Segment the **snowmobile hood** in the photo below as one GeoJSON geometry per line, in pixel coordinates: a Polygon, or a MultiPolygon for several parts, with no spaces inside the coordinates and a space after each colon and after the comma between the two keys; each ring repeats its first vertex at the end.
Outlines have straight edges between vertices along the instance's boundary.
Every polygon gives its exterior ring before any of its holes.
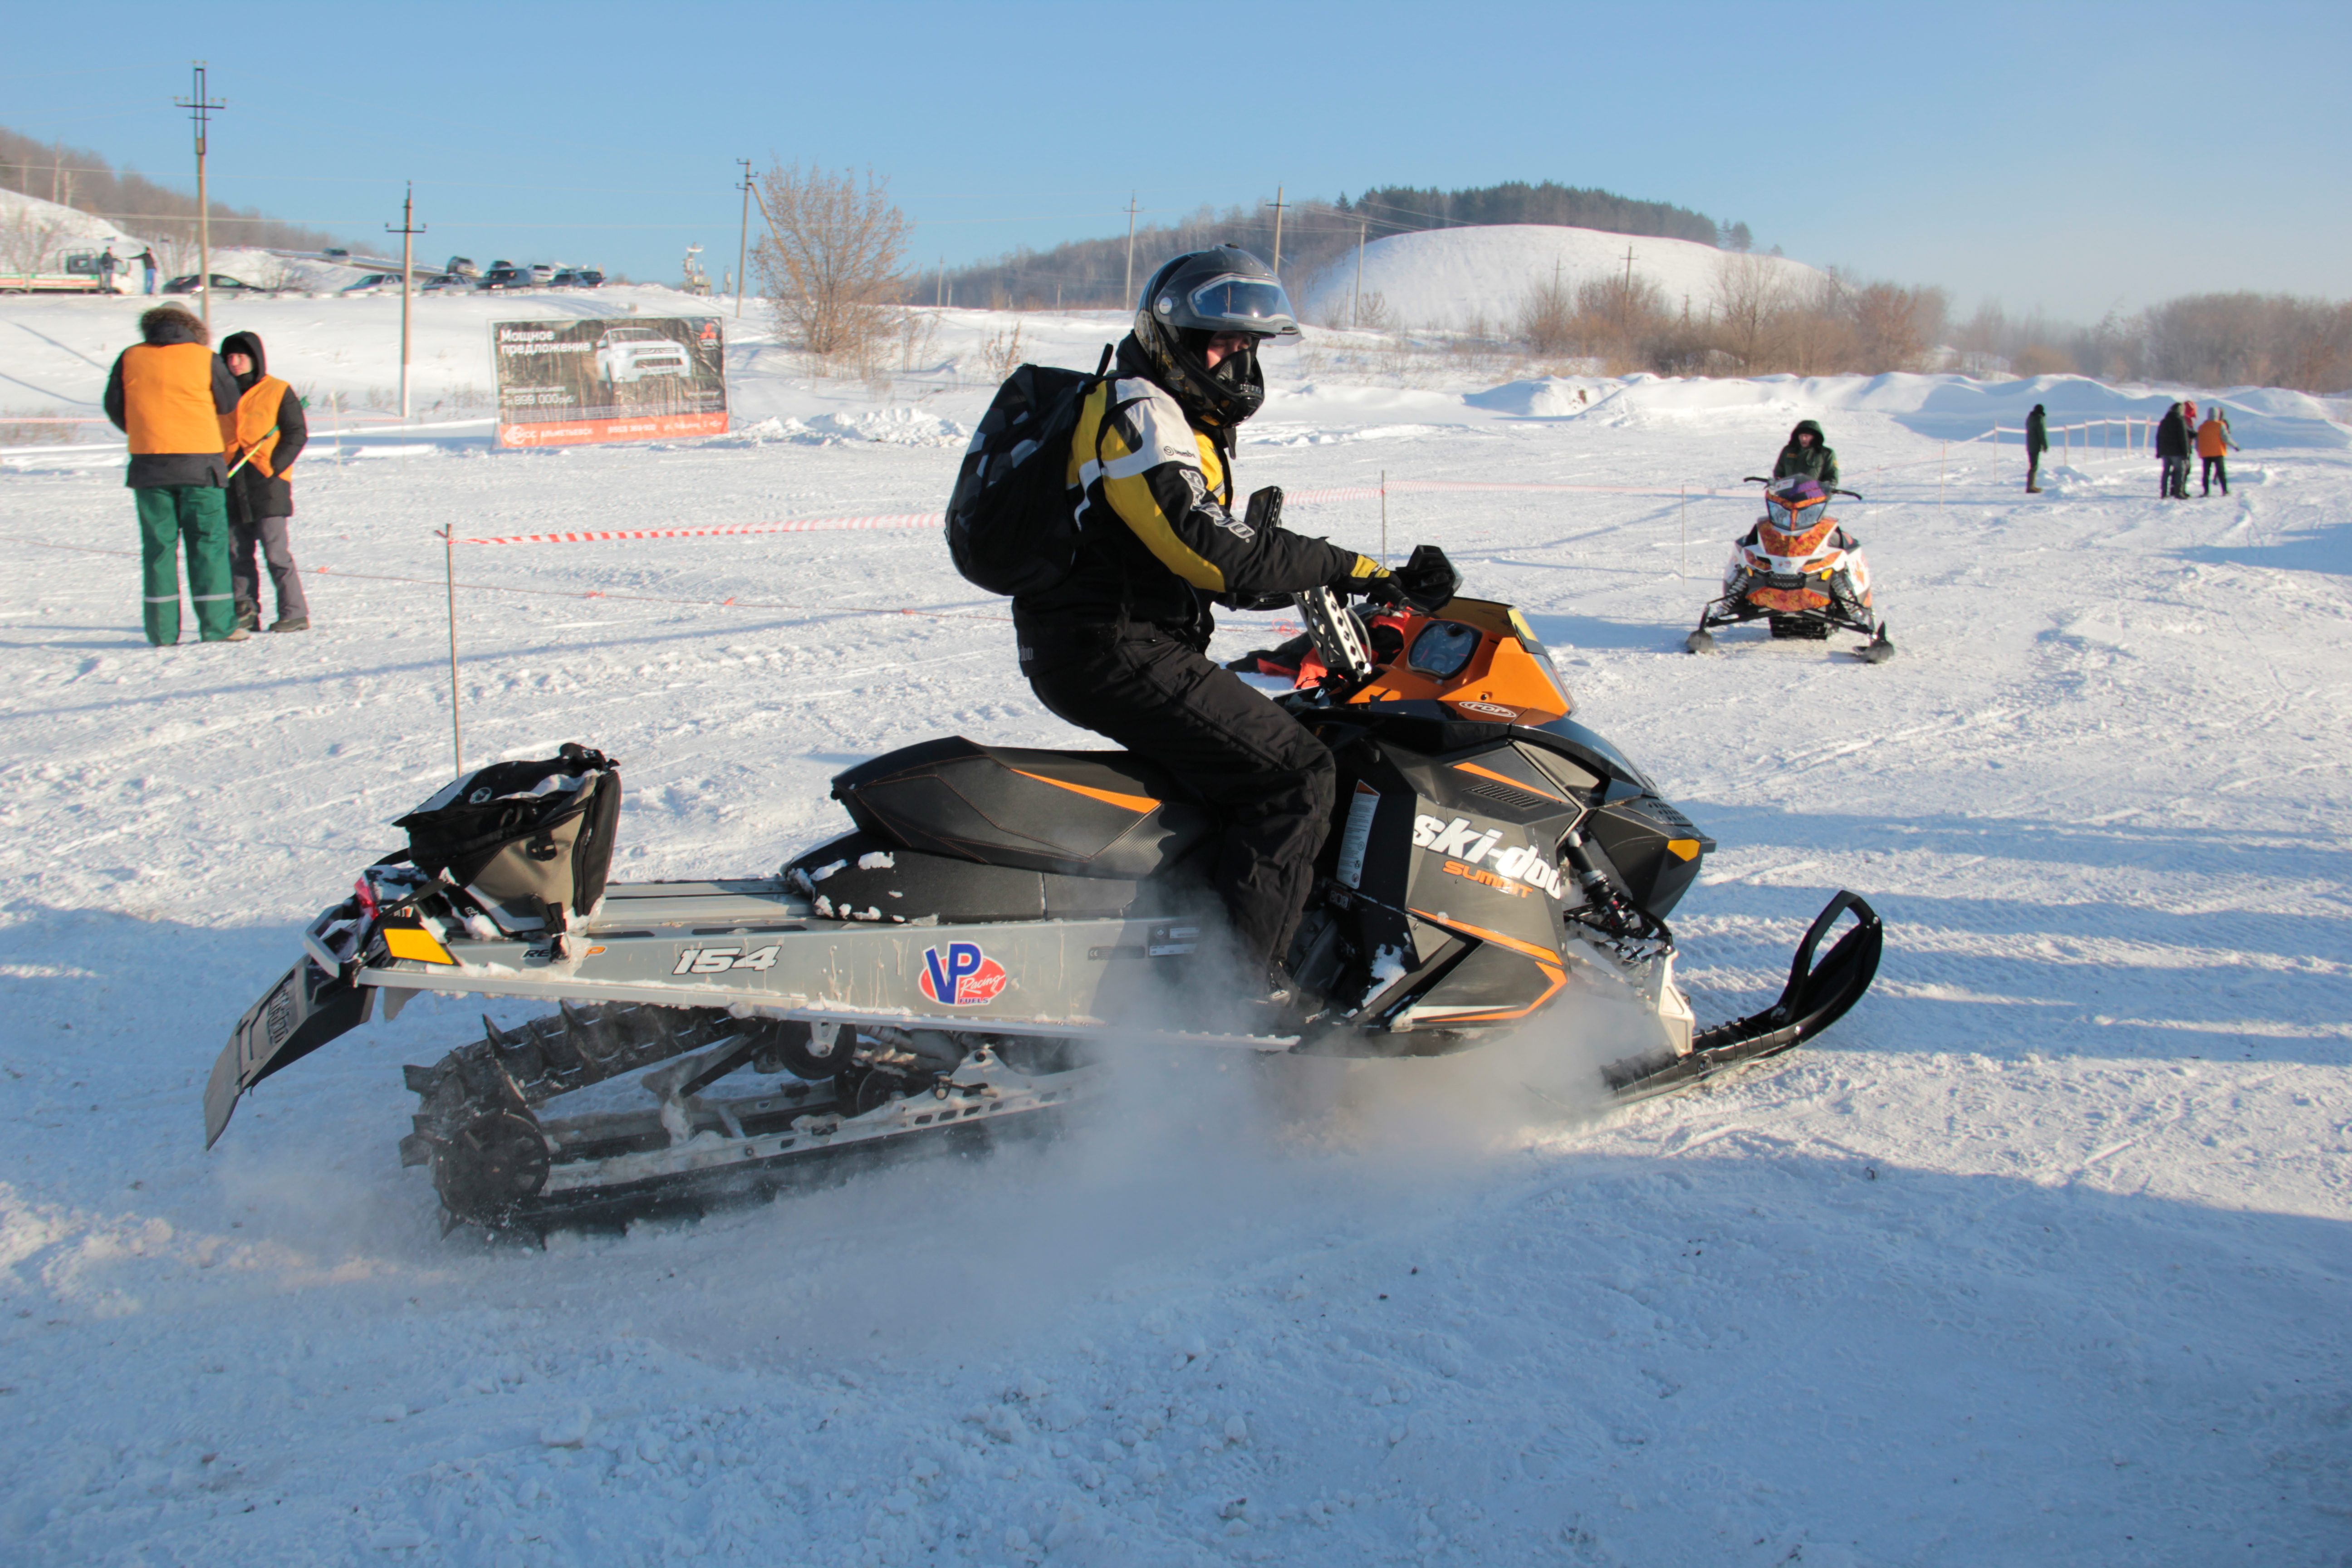
{"type": "Polygon", "coordinates": [[[252,368],[248,374],[238,378],[240,385],[248,389],[268,373],[263,344],[257,334],[248,331],[241,331],[230,334],[223,340],[218,352],[225,360],[231,353],[242,353],[251,357],[252,368]]]}

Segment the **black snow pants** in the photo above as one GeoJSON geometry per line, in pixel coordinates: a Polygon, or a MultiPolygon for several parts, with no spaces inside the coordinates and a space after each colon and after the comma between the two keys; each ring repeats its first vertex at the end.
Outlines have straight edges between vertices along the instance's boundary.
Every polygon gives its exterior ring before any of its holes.
{"type": "Polygon", "coordinates": [[[1041,702],[1066,721],[1096,731],[1177,775],[1219,814],[1224,827],[1210,875],[1233,923],[1246,984],[1253,984],[1286,952],[1312,885],[1312,864],[1328,832],[1336,793],[1336,767],[1329,751],[1286,712],[1183,641],[1156,628],[1024,628],[1019,633],[1024,670],[1041,702]]]}
{"type": "Polygon", "coordinates": [[[2229,490],[2225,455],[2202,458],[2201,486],[2200,494],[2210,495],[2216,479],[2220,480],[2221,489],[2226,498],[2229,490]]]}

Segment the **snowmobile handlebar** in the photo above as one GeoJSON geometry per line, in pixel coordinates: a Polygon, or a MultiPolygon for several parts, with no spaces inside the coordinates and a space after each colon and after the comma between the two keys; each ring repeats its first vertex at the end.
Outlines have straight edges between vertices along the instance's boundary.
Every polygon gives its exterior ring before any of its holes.
{"type": "MultiPolygon", "coordinates": [[[[1843,495],[1858,500],[1865,500],[1861,493],[1847,489],[1832,487],[1825,487],[1822,493],[1826,496],[1843,495]]],[[[1762,483],[1769,486],[1775,481],[1771,479],[1761,476],[1745,476],[1740,482],[1762,483]]]]}

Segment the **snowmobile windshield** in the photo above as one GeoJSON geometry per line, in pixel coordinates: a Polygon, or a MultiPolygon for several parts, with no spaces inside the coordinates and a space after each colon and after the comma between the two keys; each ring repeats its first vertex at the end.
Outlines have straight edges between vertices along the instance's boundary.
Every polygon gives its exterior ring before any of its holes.
{"type": "Polygon", "coordinates": [[[1282,286],[1274,280],[1229,275],[1215,278],[1193,289],[1187,298],[1190,320],[1178,317],[1179,325],[1212,331],[1244,331],[1261,335],[1297,336],[1300,331],[1294,310],[1282,286]]]}

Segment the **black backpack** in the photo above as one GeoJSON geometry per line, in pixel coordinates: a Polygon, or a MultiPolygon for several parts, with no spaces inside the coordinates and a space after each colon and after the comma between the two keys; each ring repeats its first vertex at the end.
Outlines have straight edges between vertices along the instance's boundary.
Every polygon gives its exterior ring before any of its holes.
{"type": "Polygon", "coordinates": [[[1075,562],[1078,531],[1066,481],[1071,438],[1085,397],[1108,376],[1113,351],[1107,345],[1095,374],[1024,363],[1004,381],[975,431],[949,502],[944,532],[953,563],[963,578],[992,593],[1016,596],[1049,589],[1068,574],[1075,562]]]}
{"type": "Polygon", "coordinates": [[[599,751],[567,742],[554,759],[499,763],[467,773],[394,824],[409,831],[408,859],[421,870],[467,888],[502,928],[563,931],[573,915],[586,916],[602,897],[615,840],[621,786],[616,764],[599,751]]]}

